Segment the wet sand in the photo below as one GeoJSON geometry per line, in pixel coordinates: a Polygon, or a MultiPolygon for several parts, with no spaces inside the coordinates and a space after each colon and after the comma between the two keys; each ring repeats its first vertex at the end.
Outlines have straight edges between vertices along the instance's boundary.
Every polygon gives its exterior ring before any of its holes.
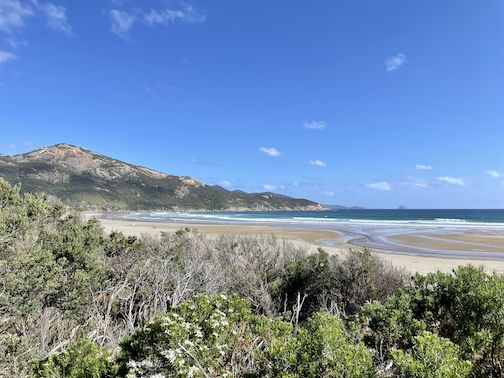
{"type": "Polygon", "coordinates": [[[345,227],[339,230],[322,230],[314,228],[295,228],[230,224],[207,224],[155,222],[147,222],[117,219],[104,219],[98,214],[88,214],[87,217],[95,216],[99,218],[106,232],[114,230],[121,231],[125,234],[139,236],[144,233],[159,235],[163,232],[172,232],[186,227],[199,232],[211,234],[231,233],[261,235],[273,234],[308,248],[314,254],[319,246],[331,254],[339,255],[347,253],[350,248],[357,249],[366,246],[385,259],[390,261],[396,266],[404,266],[412,272],[424,274],[439,271],[448,272],[460,265],[470,264],[486,266],[488,272],[495,271],[504,274],[504,237],[492,230],[457,230],[438,228],[407,228],[397,229],[373,227],[372,229],[345,227]]]}

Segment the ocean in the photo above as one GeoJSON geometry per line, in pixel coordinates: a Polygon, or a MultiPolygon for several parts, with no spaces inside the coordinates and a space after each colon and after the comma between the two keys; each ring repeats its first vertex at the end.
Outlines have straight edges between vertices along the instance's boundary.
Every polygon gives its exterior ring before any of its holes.
{"type": "Polygon", "coordinates": [[[132,213],[121,217],[134,221],[224,225],[244,225],[267,226],[294,229],[312,229],[336,232],[335,239],[318,240],[319,244],[331,247],[344,247],[350,245],[370,248],[377,251],[388,253],[444,257],[504,260],[504,210],[472,209],[341,209],[343,210],[310,212],[304,211],[248,212],[201,212],[132,213]]]}
{"type": "Polygon", "coordinates": [[[139,213],[128,214],[126,218],[148,221],[175,221],[193,223],[274,225],[279,224],[301,227],[326,226],[347,224],[352,225],[397,226],[414,226],[439,227],[500,228],[504,230],[504,210],[488,209],[407,209],[402,210],[394,209],[344,209],[332,211],[284,211],[262,212],[211,212],[197,213],[193,212],[139,213]]]}

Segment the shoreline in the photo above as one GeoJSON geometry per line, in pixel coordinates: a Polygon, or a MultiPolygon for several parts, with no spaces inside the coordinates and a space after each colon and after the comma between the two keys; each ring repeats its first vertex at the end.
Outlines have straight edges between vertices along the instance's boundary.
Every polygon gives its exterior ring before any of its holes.
{"type": "MultiPolygon", "coordinates": [[[[309,253],[315,253],[319,247],[332,255],[343,255],[350,249],[360,249],[365,246],[384,259],[389,261],[395,266],[402,266],[414,273],[425,274],[439,270],[448,273],[460,265],[472,264],[477,266],[484,265],[488,272],[504,273],[504,253],[485,250],[483,242],[493,236],[468,233],[456,233],[434,231],[435,236],[438,240],[432,241],[428,230],[420,230],[416,227],[412,237],[410,232],[401,236],[393,235],[388,237],[396,247],[384,251],[367,245],[359,245],[351,238],[352,230],[345,230],[341,232],[313,227],[296,228],[291,225],[258,225],[230,223],[226,224],[217,224],[189,222],[146,221],[123,219],[119,214],[101,213],[87,213],[83,215],[88,219],[94,217],[100,220],[105,232],[120,231],[127,235],[141,236],[144,232],[158,236],[162,232],[174,232],[185,227],[207,234],[236,233],[254,235],[274,235],[288,240],[298,245],[308,248],[309,253]],[[449,249],[439,250],[428,248],[443,242],[450,246],[453,240],[472,247],[476,243],[478,248],[466,251],[461,251],[449,249]]],[[[502,251],[504,251],[504,239],[494,235],[492,239],[498,239],[498,245],[502,244],[502,251]]],[[[379,243],[390,242],[384,235],[376,237],[379,243]]]]}

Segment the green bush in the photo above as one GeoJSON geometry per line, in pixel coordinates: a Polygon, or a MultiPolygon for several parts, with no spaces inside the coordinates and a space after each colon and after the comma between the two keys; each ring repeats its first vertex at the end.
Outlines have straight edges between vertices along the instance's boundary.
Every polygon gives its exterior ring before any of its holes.
{"type": "Polygon", "coordinates": [[[416,336],[414,346],[411,353],[405,353],[401,350],[392,350],[392,355],[397,368],[397,375],[406,378],[463,378],[468,376],[471,371],[471,364],[467,361],[459,361],[458,354],[459,350],[458,346],[454,344],[447,339],[441,338],[436,335],[429,332],[423,332],[421,336],[416,336]]]}
{"type": "Polygon", "coordinates": [[[66,352],[52,355],[42,359],[36,360],[33,365],[33,378],[57,378],[61,377],[70,378],[111,378],[116,377],[117,371],[117,367],[111,354],[105,350],[102,350],[93,343],[85,339],[80,339],[68,348],[66,352]]]}
{"type": "Polygon", "coordinates": [[[121,343],[122,351],[119,358],[120,373],[129,377],[148,377],[156,374],[173,377],[197,377],[202,376],[229,377],[254,371],[257,367],[255,363],[256,357],[269,342],[275,338],[290,334],[292,330],[291,324],[261,316],[251,315],[250,302],[240,299],[237,295],[231,296],[221,294],[212,298],[202,295],[194,297],[193,301],[184,302],[167,313],[159,316],[144,328],[125,340],[121,343]]]}
{"type": "Polygon", "coordinates": [[[412,287],[402,290],[385,305],[374,303],[365,305],[362,310],[362,319],[368,319],[370,332],[366,338],[368,344],[376,349],[381,348],[388,350],[394,348],[407,349],[412,347],[414,338],[426,330],[448,339],[460,347],[459,352],[461,360],[471,360],[474,377],[502,376],[504,361],[504,276],[495,274],[487,275],[482,267],[477,268],[469,265],[459,267],[450,274],[440,272],[423,276],[418,274],[414,277],[412,287]]]}
{"type": "Polygon", "coordinates": [[[297,333],[283,338],[277,338],[265,352],[265,358],[264,369],[259,376],[290,378],[307,378],[324,377],[343,378],[350,377],[354,378],[375,377],[375,372],[373,368],[372,353],[361,343],[357,342],[346,334],[342,323],[338,318],[325,312],[320,312],[314,314],[297,333]]]}

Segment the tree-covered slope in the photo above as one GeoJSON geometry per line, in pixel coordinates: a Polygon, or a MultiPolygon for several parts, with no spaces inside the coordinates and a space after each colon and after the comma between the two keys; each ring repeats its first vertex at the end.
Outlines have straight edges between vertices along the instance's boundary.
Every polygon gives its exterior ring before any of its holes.
{"type": "Polygon", "coordinates": [[[251,194],[222,190],[216,187],[209,186],[191,177],[170,175],[119,161],[80,147],[63,144],[59,144],[51,147],[45,147],[28,153],[11,156],[0,156],[0,176],[12,184],[21,184],[21,192],[43,192],[56,197],[65,204],[85,209],[134,210],[234,210],[238,211],[255,210],[326,210],[323,206],[311,201],[263,193],[255,193],[251,194]]]}

